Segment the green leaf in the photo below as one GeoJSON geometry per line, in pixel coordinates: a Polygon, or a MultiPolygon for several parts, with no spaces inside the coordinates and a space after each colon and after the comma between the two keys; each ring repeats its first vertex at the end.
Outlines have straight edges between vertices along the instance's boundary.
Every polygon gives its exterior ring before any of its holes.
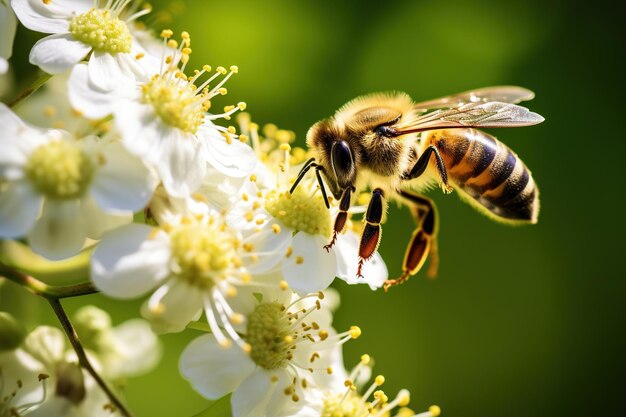
{"type": "Polygon", "coordinates": [[[231,417],[232,415],[231,407],[230,403],[231,395],[229,394],[212,403],[208,408],[198,414],[197,414],[192,417],[231,417]]]}

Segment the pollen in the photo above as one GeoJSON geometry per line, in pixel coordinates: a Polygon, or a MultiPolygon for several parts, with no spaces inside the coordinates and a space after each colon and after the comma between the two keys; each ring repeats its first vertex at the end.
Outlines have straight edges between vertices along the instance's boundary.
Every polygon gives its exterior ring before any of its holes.
{"type": "Polygon", "coordinates": [[[285,368],[291,358],[291,347],[294,338],[286,311],[280,303],[276,302],[259,304],[255,309],[254,312],[249,315],[246,332],[246,341],[251,347],[250,357],[259,366],[267,370],[271,370],[285,368]]]}
{"type": "MultiPolygon", "coordinates": [[[[232,238],[213,224],[192,223],[171,229],[170,235],[173,261],[173,269],[177,276],[200,288],[210,288],[221,275],[231,267],[234,256],[234,242],[232,238]]],[[[229,287],[229,292],[236,296],[235,287],[229,287]]]]}
{"type": "Polygon", "coordinates": [[[79,146],[76,142],[62,140],[50,142],[39,147],[33,151],[29,157],[25,167],[26,176],[31,182],[34,188],[49,198],[56,199],[74,199],[82,197],[86,192],[93,179],[96,169],[96,164],[79,146]]]}
{"type": "Polygon", "coordinates": [[[439,417],[441,413],[441,411],[440,407],[436,405],[433,405],[429,407],[429,411],[433,417],[439,417]]]}
{"type": "Polygon", "coordinates": [[[331,232],[331,221],[329,213],[325,206],[322,196],[316,194],[311,196],[306,193],[303,188],[297,188],[293,194],[286,192],[281,193],[271,192],[266,196],[265,207],[270,214],[281,221],[288,227],[297,231],[301,231],[313,235],[320,235],[326,237],[330,236],[331,232]]]}
{"type": "Polygon", "coordinates": [[[94,51],[104,52],[112,54],[119,53],[130,53],[132,40],[127,24],[116,16],[112,14],[110,10],[94,8],[88,12],[76,16],[71,19],[69,26],[69,31],[75,39],[92,47],[94,51]]]}

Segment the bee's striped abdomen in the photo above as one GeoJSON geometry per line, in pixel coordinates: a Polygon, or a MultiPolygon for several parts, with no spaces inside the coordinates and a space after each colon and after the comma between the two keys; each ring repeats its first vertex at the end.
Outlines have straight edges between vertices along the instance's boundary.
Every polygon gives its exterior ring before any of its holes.
{"type": "Polygon", "coordinates": [[[430,132],[426,140],[437,148],[443,159],[450,179],[458,187],[471,197],[478,205],[500,219],[536,223],[538,213],[538,191],[529,170],[517,155],[505,145],[489,134],[475,129],[449,129],[430,132]]]}

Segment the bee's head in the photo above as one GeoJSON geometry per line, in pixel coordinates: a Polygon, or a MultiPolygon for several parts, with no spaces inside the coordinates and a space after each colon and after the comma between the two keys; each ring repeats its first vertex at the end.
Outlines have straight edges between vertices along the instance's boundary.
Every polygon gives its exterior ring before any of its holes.
{"type": "Polygon", "coordinates": [[[335,198],[339,199],[343,189],[353,187],[356,180],[357,172],[357,160],[358,156],[356,151],[354,142],[344,129],[340,128],[330,120],[322,120],[311,127],[307,134],[307,144],[311,148],[315,155],[317,164],[322,167],[322,173],[329,187],[335,198]]]}

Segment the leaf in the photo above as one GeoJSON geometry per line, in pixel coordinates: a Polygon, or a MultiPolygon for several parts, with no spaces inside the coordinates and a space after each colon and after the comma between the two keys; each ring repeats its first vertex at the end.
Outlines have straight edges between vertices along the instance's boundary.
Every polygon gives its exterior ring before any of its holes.
{"type": "Polygon", "coordinates": [[[232,416],[231,405],[230,404],[231,395],[229,394],[212,403],[208,408],[198,414],[197,414],[192,417],[228,417],[232,416]]]}

